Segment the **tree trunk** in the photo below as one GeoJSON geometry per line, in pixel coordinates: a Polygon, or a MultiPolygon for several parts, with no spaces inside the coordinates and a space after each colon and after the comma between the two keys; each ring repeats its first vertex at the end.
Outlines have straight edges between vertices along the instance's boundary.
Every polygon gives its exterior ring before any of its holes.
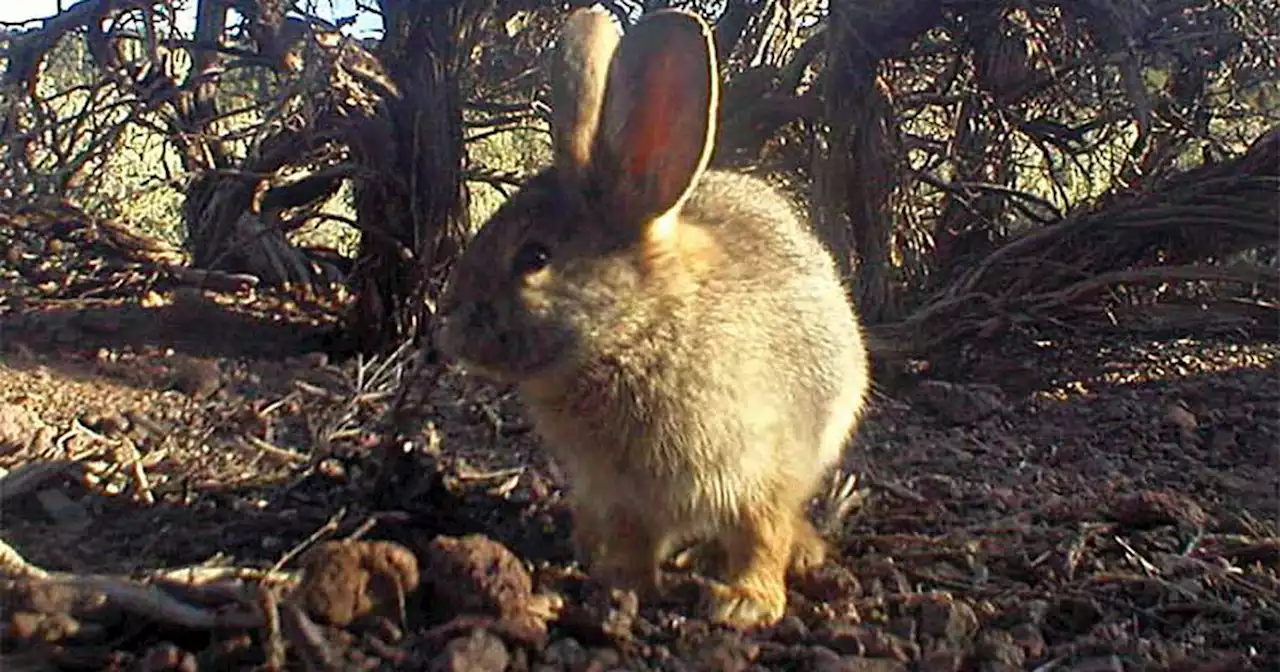
{"type": "Polygon", "coordinates": [[[996,126],[1002,123],[998,114],[983,103],[979,97],[971,96],[962,103],[954,131],[954,169],[956,190],[947,194],[943,211],[934,226],[934,285],[944,285],[958,273],[990,253],[1009,232],[1006,225],[1007,201],[1003,195],[966,187],[964,182],[1008,186],[1012,178],[1010,131],[996,126]]]}
{"type": "Polygon", "coordinates": [[[388,31],[378,54],[401,95],[387,100],[378,114],[353,142],[353,159],[376,178],[360,180],[356,188],[356,212],[363,232],[352,283],[356,298],[350,322],[350,348],[364,352],[385,351],[409,337],[423,332],[430,314],[430,301],[470,230],[467,194],[463,177],[465,154],[460,77],[470,55],[471,42],[493,10],[493,0],[435,0],[428,2],[385,0],[381,3],[388,31]]]}
{"type": "Polygon", "coordinates": [[[894,226],[891,199],[897,182],[891,135],[894,131],[893,109],[877,76],[878,56],[867,36],[857,29],[864,11],[855,0],[834,0],[831,6],[828,61],[824,76],[825,117],[829,126],[825,153],[815,152],[818,162],[815,172],[816,205],[818,228],[839,261],[843,271],[852,280],[854,297],[864,321],[871,324],[894,318],[896,311],[891,254],[894,226]]]}
{"type": "Polygon", "coordinates": [[[219,0],[201,0],[197,7],[195,41],[198,46],[192,50],[193,64],[191,77],[201,80],[179,95],[174,116],[184,132],[180,146],[184,167],[188,172],[198,176],[189,185],[184,196],[183,217],[187,232],[187,246],[192,252],[193,265],[200,268],[214,268],[225,257],[231,229],[230,224],[248,202],[248,198],[239,193],[250,189],[241,178],[220,178],[214,171],[230,168],[220,142],[212,139],[219,137],[209,126],[216,117],[216,80],[213,74],[223,59],[213,46],[221,43],[229,7],[219,0]],[[228,214],[229,208],[237,211],[228,214]]]}

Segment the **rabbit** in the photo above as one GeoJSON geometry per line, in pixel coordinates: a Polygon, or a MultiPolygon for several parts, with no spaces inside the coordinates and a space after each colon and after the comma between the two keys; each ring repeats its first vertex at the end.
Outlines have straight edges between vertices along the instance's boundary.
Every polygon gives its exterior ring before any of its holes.
{"type": "Polygon", "coordinates": [[[662,594],[661,564],[681,543],[708,542],[722,561],[702,608],[714,623],[744,628],[775,624],[786,612],[786,578],[824,562],[826,545],[805,514],[805,504],[837,461],[862,414],[869,383],[868,357],[859,321],[828,252],[785,197],[759,178],[707,169],[715,135],[719,87],[711,28],[694,13],[666,9],[646,15],[622,35],[602,9],[579,9],[570,16],[560,39],[552,76],[553,165],[533,176],[479,229],[455,263],[438,304],[437,350],[472,373],[514,386],[540,437],[568,478],[573,545],[593,578],[611,587],[634,589],[646,599],[662,594]]]}

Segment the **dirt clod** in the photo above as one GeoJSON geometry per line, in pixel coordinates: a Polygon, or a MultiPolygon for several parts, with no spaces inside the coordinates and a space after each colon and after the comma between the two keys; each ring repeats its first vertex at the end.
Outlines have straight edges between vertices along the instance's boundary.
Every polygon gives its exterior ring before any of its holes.
{"type": "Polygon", "coordinates": [[[482,535],[469,535],[461,538],[439,536],[429,543],[425,557],[424,577],[432,609],[440,613],[463,613],[508,617],[526,612],[533,593],[531,577],[518,557],[502,544],[482,535]]]}
{"type": "Polygon", "coordinates": [[[885,630],[865,625],[853,626],[840,625],[815,635],[815,639],[837,652],[845,655],[886,658],[904,662],[913,660],[919,657],[919,648],[917,644],[885,630]]]}
{"type": "Polygon", "coordinates": [[[172,376],[172,384],[173,388],[197,400],[204,399],[212,395],[222,384],[221,373],[216,362],[205,359],[185,357],[180,357],[174,364],[172,376]]]}
{"type": "Polygon", "coordinates": [[[920,605],[919,620],[919,633],[925,640],[926,645],[934,642],[963,649],[978,628],[978,619],[972,608],[963,602],[957,602],[949,597],[927,601],[920,605]]]}
{"type": "Polygon", "coordinates": [[[42,428],[44,424],[36,413],[27,407],[12,403],[0,403],[0,454],[17,450],[26,446],[32,439],[38,429],[42,428]]]}
{"type": "Polygon", "coordinates": [[[1199,528],[1207,522],[1206,514],[1200,506],[1190,499],[1178,493],[1166,491],[1143,491],[1123,498],[1112,508],[1112,515],[1116,521],[1127,527],[1138,529],[1145,529],[1165,525],[1177,525],[1189,528],[1199,528]]]}
{"type": "Polygon", "coordinates": [[[150,255],[95,243],[95,222],[0,214],[0,486],[0,581],[4,658],[40,669],[263,669],[283,660],[285,670],[330,660],[336,668],[570,670],[941,670],[1113,669],[1191,672],[1280,669],[1280,528],[1277,517],[1280,343],[1264,332],[1130,331],[1024,324],[967,351],[963,362],[924,367],[877,391],[831,485],[813,504],[815,521],[832,544],[827,563],[789,581],[788,615],[774,627],[736,633],[710,625],[692,607],[703,579],[695,568],[672,568],[670,578],[683,589],[655,602],[593,586],[573,559],[564,480],[513,394],[413,352],[351,359],[322,351],[344,306],[244,279],[156,267],[150,255]],[[295,564],[291,549],[307,547],[319,529],[337,538],[398,540],[323,543],[295,564]],[[89,576],[131,589],[111,598],[89,576]],[[43,255],[54,238],[64,240],[56,260],[43,255]]]}
{"type": "Polygon", "coordinates": [[[859,657],[844,657],[841,662],[840,671],[845,672],[905,672],[910,669],[906,663],[894,659],[859,657]]]}
{"type": "Polygon", "coordinates": [[[1027,659],[1027,651],[1015,638],[1013,634],[1000,630],[987,630],[982,633],[977,644],[977,656],[986,663],[993,663],[1006,666],[1010,669],[1022,669],[1027,659]]]}
{"type": "Polygon", "coordinates": [[[343,627],[367,616],[376,615],[390,620],[394,623],[403,623],[405,598],[418,587],[419,577],[417,558],[405,548],[390,542],[328,542],[310,550],[303,560],[304,576],[291,597],[300,603],[311,617],[324,624],[343,627]]]}

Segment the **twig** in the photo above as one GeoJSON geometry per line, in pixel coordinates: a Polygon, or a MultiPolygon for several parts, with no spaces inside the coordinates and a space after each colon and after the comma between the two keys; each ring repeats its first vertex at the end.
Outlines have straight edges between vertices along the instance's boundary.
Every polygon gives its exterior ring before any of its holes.
{"type": "Polygon", "coordinates": [[[18,466],[0,478],[0,505],[9,499],[18,497],[37,490],[44,484],[56,477],[75,469],[82,469],[84,465],[76,460],[58,460],[30,461],[18,466]]]}
{"type": "Polygon", "coordinates": [[[258,587],[258,606],[264,617],[264,628],[263,646],[266,669],[275,672],[283,670],[286,663],[286,650],[280,624],[279,604],[274,591],[264,587],[258,587]]]}
{"type": "Polygon", "coordinates": [[[379,518],[376,516],[370,516],[346,537],[348,541],[354,541],[360,539],[379,523],[379,518]]]}
{"type": "Polygon", "coordinates": [[[305,613],[299,606],[290,601],[286,601],[280,605],[282,631],[300,654],[305,669],[314,672],[336,672],[342,669],[339,655],[329,643],[320,629],[305,613]]]}
{"type": "Polygon", "coordinates": [[[303,541],[296,545],[283,555],[271,568],[272,572],[278,571],[294,558],[298,556],[323,537],[337,530],[342,519],[346,514],[346,507],[343,507],[303,541]]]}
{"type": "Polygon", "coordinates": [[[930,500],[901,484],[870,476],[864,476],[864,478],[872,488],[882,489],[899,498],[917,504],[925,504],[930,500]]]}
{"type": "Polygon", "coordinates": [[[134,488],[139,498],[147,505],[154,505],[156,500],[142,462],[141,456],[135,443],[128,436],[121,436],[120,441],[124,450],[127,454],[125,464],[133,481],[134,488]]]}
{"type": "Polygon", "coordinates": [[[145,616],[154,620],[190,629],[255,628],[261,625],[261,614],[242,605],[236,609],[205,609],[181,602],[156,586],[141,584],[129,578],[99,575],[78,575],[44,570],[30,563],[5,542],[0,541],[0,575],[12,578],[23,578],[45,584],[59,586],[69,591],[102,595],[115,605],[127,611],[145,616]]]}
{"type": "Polygon", "coordinates": [[[240,437],[242,442],[248,446],[289,461],[297,463],[303,463],[307,462],[309,458],[301,453],[276,446],[273,444],[252,434],[245,434],[240,437]]]}

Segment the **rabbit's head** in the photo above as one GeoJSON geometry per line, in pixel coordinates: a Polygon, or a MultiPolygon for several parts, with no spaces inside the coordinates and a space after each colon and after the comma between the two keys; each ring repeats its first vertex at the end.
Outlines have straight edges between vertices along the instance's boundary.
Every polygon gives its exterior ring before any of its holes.
{"type": "Polygon", "coordinates": [[[552,120],[554,165],[533,178],[480,229],[457,262],[442,301],[439,346],[446,353],[495,378],[515,382],[552,373],[559,367],[572,366],[585,349],[607,354],[610,339],[634,338],[662,309],[664,298],[695,283],[697,241],[677,223],[680,207],[707,166],[713,142],[718,86],[710,28],[696,15],[667,9],[644,17],[622,37],[605,11],[580,9],[570,17],[561,36],[553,74],[552,120]]]}

